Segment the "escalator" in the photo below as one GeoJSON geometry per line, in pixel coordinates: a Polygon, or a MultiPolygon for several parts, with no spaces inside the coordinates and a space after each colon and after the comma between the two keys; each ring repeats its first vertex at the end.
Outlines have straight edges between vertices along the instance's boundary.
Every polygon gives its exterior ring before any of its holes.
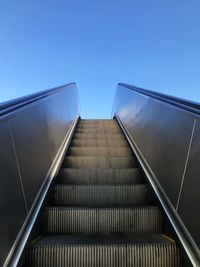
{"type": "Polygon", "coordinates": [[[43,209],[39,219],[39,233],[31,240],[30,245],[26,253],[26,266],[36,267],[87,267],[123,267],[181,267],[181,256],[167,221],[161,208],[151,188],[145,178],[139,164],[119,126],[116,120],[80,120],[77,127],[57,178],[50,191],[50,199],[48,203],[43,209]]]}

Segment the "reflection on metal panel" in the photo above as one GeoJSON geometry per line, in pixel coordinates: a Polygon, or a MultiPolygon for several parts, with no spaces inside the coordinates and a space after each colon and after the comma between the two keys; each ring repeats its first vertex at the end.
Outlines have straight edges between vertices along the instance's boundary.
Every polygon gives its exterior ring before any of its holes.
{"type": "Polygon", "coordinates": [[[179,111],[166,106],[152,100],[145,106],[149,113],[143,111],[139,119],[144,121],[142,132],[139,126],[139,122],[136,123],[136,128],[139,129],[140,134],[138,135],[135,129],[136,142],[140,143],[142,139],[146,139],[146,146],[144,147],[146,160],[148,161],[156,176],[159,180],[164,189],[174,206],[176,205],[177,201],[186,159],[193,125],[193,118],[186,116],[179,111]]]}
{"type": "Polygon", "coordinates": [[[28,209],[30,209],[37,194],[42,184],[50,166],[52,162],[51,153],[49,144],[47,126],[45,114],[45,109],[42,102],[30,108],[27,108],[20,112],[10,120],[18,160],[27,203],[28,209]]]}
{"type": "Polygon", "coordinates": [[[78,109],[77,95],[77,91],[75,92],[70,90],[67,90],[60,92],[52,97],[49,97],[45,102],[46,107],[47,111],[47,121],[49,137],[52,153],[53,157],[55,156],[62,142],[67,130],[77,115],[78,109]],[[67,114],[68,116],[65,115],[67,114]]]}
{"type": "Polygon", "coordinates": [[[2,266],[5,258],[14,242],[26,216],[26,211],[20,179],[17,166],[12,140],[12,138],[8,121],[0,122],[0,266],[2,266]]]}
{"type": "Polygon", "coordinates": [[[195,130],[188,163],[185,177],[184,178],[182,190],[179,204],[178,211],[186,226],[189,230],[198,246],[200,247],[200,233],[199,229],[200,223],[199,207],[200,199],[200,175],[199,177],[200,171],[200,121],[198,120],[195,130]]]}
{"type": "MultiPolygon", "coordinates": [[[[7,111],[7,106],[5,104],[6,112],[2,109],[2,117],[0,113],[0,171],[1,175],[0,180],[0,210],[1,214],[0,223],[0,265],[2,266],[16,240],[24,222],[27,216],[26,206],[30,210],[47,175],[52,165],[54,159],[71,127],[72,124],[79,115],[77,89],[74,83],[69,85],[50,90],[50,94],[39,94],[39,101],[35,96],[31,101],[31,96],[27,97],[30,103],[22,103],[18,100],[20,108],[15,105],[16,100],[9,102],[9,107],[11,111],[7,111]]],[[[26,97],[21,100],[26,100],[26,97]]]]}
{"type": "Polygon", "coordinates": [[[193,117],[165,103],[129,90],[120,87],[118,90],[118,100],[116,114],[118,115],[124,126],[128,129],[129,133],[133,136],[135,141],[154,172],[155,173],[164,189],[174,206],[176,206],[186,158],[192,130],[194,119],[193,117]]]}
{"type": "Polygon", "coordinates": [[[173,105],[157,99],[152,96],[145,95],[137,91],[131,90],[125,86],[119,85],[117,89],[113,110],[113,115],[118,116],[123,125],[135,142],[137,146],[155,175],[159,183],[162,187],[175,209],[178,207],[178,212],[184,225],[198,246],[200,246],[200,238],[199,233],[200,217],[198,213],[199,208],[198,205],[200,201],[200,187],[198,175],[200,171],[199,163],[200,151],[200,124],[198,114],[190,112],[185,109],[173,105]],[[194,128],[196,120],[197,120],[196,128],[194,128]]]}

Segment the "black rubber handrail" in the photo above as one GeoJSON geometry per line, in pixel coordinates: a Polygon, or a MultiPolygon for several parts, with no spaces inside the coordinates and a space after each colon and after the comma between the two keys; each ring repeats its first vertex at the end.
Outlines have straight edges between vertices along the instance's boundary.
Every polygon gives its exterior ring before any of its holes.
{"type": "Polygon", "coordinates": [[[122,83],[119,83],[119,85],[129,89],[137,92],[151,97],[165,102],[190,112],[200,115],[200,104],[196,102],[191,101],[176,97],[160,93],[154,91],[141,88],[126,84],[122,83]]]}
{"type": "Polygon", "coordinates": [[[12,100],[5,102],[0,104],[0,117],[8,114],[18,109],[37,101],[43,98],[47,97],[71,86],[76,85],[75,83],[70,83],[61,86],[46,90],[36,93],[32,94],[22,97],[12,100]]]}

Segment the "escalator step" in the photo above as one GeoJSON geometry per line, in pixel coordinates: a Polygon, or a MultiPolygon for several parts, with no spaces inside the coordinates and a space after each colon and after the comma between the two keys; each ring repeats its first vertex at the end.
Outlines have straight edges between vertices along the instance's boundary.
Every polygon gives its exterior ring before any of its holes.
{"type": "Polygon", "coordinates": [[[74,136],[74,138],[83,140],[86,139],[86,140],[89,139],[93,139],[102,140],[102,139],[106,140],[110,140],[110,139],[118,141],[119,140],[125,140],[125,138],[122,133],[111,133],[113,134],[107,133],[84,133],[86,134],[82,133],[75,133],[74,136]]]}
{"type": "Polygon", "coordinates": [[[58,182],[62,184],[138,184],[143,183],[143,178],[141,173],[139,169],[138,168],[120,169],[82,169],[66,168],[62,168],[60,172],[58,182]]]}
{"type": "Polygon", "coordinates": [[[90,146],[99,147],[128,147],[128,144],[126,140],[121,139],[117,140],[110,139],[104,140],[106,139],[76,139],[74,138],[71,143],[72,146],[80,147],[84,146],[85,147],[87,146],[92,147],[90,146]]]}
{"type": "Polygon", "coordinates": [[[64,161],[64,167],[73,168],[120,168],[131,168],[136,167],[136,159],[133,157],[125,157],[127,156],[121,157],[105,157],[101,156],[97,157],[91,156],[92,157],[88,156],[83,157],[79,156],[73,157],[75,156],[67,156],[64,161]]]}
{"type": "Polygon", "coordinates": [[[101,267],[176,267],[180,267],[180,255],[175,243],[171,241],[167,238],[161,235],[154,235],[134,236],[129,234],[127,237],[123,236],[119,237],[99,237],[75,235],[55,236],[49,236],[43,237],[38,241],[33,244],[29,253],[27,261],[27,266],[32,267],[101,267]]]}
{"type": "Polygon", "coordinates": [[[88,119],[90,120],[86,119],[81,119],[79,123],[79,125],[92,125],[90,124],[95,125],[117,125],[117,122],[115,120],[111,119],[88,119]]]}
{"type": "Polygon", "coordinates": [[[96,134],[112,134],[110,135],[115,134],[121,134],[121,130],[119,128],[115,127],[116,128],[112,127],[95,127],[91,128],[90,126],[90,128],[86,127],[79,127],[76,129],[76,133],[83,134],[93,133],[96,134]]]}
{"type": "Polygon", "coordinates": [[[85,208],[75,207],[71,208],[65,207],[50,207],[45,209],[42,216],[42,228],[45,233],[50,234],[76,233],[87,234],[96,234],[109,235],[113,233],[135,233],[139,234],[143,233],[161,233],[163,222],[161,214],[158,207],[148,206],[144,207],[124,208],[85,208]]]}
{"type": "Polygon", "coordinates": [[[145,205],[150,204],[152,196],[148,189],[147,185],[143,184],[138,185],[55,185],[53,192],[53,204],[56,206],[76,206],[99,207],[124,206],[145,205]]]}
{"type": "Polygon", "coordinates": [[[83,128],[88,129],[93,129],[95,128],[100,129],[104,128],[102,129],[108,129],[106,128],[110,129],[111,128],[120,129],[118,124],[115,122],[113,123],[105,123],[107,124],[103,123],[102,124],[98,123],[98,124],[93,123],[95,124],[88,123],[90,124],[84,123],[79,123],[77,127],[77,129],[83,128]]]}
{"type": "Polygon", "coordinates": [[[132,151],[128,147],[118,148],[100,147],[70,147],[68,153],[68,155],[73,156],[130,156],[132,155],[132,151]]]}

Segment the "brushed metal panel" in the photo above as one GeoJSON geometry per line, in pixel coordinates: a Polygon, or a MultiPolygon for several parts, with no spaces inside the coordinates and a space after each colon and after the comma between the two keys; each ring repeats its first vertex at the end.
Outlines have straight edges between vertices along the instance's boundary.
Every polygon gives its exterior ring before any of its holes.
{"type": "Polygon", "coordinates": [[[62,143],[65,136],[71,124],[76,116],[78,111],[77,98],[77,92],[76,88],[69,88],[56,94],[46,99],[47,121],[51,148],[53,157],[55,156],[58,151],[59,148],[62,143]]]}
{"type": "Polygon", "coordinates": [[[148,102],[146,109],[149,111],[147,116],[144,111],[141,119],[144,123],[141,133],[139,125],[136,121],[135,139],[138,144],[143,144],[144,139],[146,144],[141,148],[145,151],[146,149],[145,157],[165,191],[174,206],[176,205],[183,174],[188,150],[193,126],[194,119],[180,111],[173,108],[170,108],[164,104],[157,103],[153,100],[148,102]]]}
{"type": "Polygon", "coordinates": [[[26,212],[24,199],[20,182],[14,150],[11,136],[10,132],[9,121],[5,121],[0,123],[0,266],[2,266],[4,261],[16,238],[26,216],[26,212]]]}
{"type": "MultiPolygon", "coordinates": [[[[149,119],[150,118],[147,118],[149,114],[149,110],[147,113],[147,106],[150,100],[149,97],[141,95],[129,90],[124,90],[124,88],[120,86],[119,85],[118,91],[119,89],[118,101],[118,103],[119,101],[117,114],[125,127],[134,138],[139,137],[140,141],[139,145],[137,142],[137,144],[143,153],[144,154],[146,154],[149,141],[149,138],[142,138],[143,135],[146,130],[146,125],[149,119]]],[[[151,129],[148,129],[148,133],[149,133],[151,129]]]]}
{"type": "Polygon", "coordinates": [[[200,207],[199,208],[200,200],[200,175],[199,177],[200,171],[200,122],[198,119],[196,126],[192,143],[189,160],[183,185],[182,192],[180,199],[178,211],[179,214],[199,248],[200,248],[200,229],[199,231],[200,223],[200,217],[199,213],[200,207]]]}
{"type": "Polygon", "coordinates": [[[27,202],[28,209],[30,209],[41,186],[52,162],[49,140],[48,135],[46,119],[46,110],[44,106],[44,102],[42,100],[40,103],[29,107],[16,114],[11,120],[11,124],[19,165],[26,198],[27,202]]]}
{"type": "Polygon", "coordinates": [[[117,114],[125,127],[129,132],[133,138],[163,187],[166,193],[174,206],[176,206],[186,159],[191,136],[194,120],[194,118],[186,112],[184,112],[179,109],[160,101],[120,87],[117,96],[118,101],[117,105],[117,114]],[[123,96],[125,93],[126,97],[123,96]]]}

